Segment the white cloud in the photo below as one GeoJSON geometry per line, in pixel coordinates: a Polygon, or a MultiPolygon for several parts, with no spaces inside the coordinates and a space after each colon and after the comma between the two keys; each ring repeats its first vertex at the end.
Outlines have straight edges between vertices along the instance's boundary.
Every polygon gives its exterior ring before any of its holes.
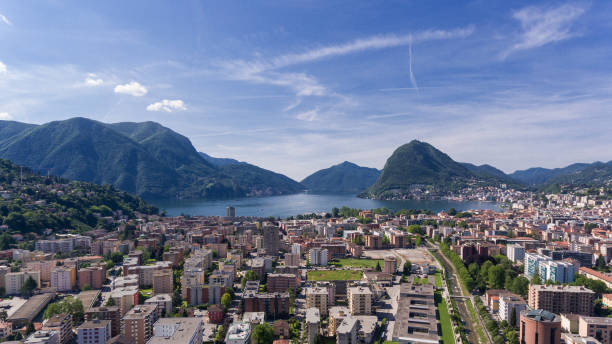
{"type": "Polygon", "coordinates": [[[12,26],[12,23],[11,22],[7,17],[0,13],[0,22],[2,22],[6,24],[7,25],[12,26]]]}
{"type": "MultiPolygon", "coordinates": [[[[99,86],[103,84],[105,82],[95,74],[93,73],[88,73],[88,75],[85,80],[84,84],[87,86],[99,86]]],[[[115,89],[115,92],[117,92],[117,89],[115,89]]]]}
{"type": "Polygon", "coordinates": [[[12,120],[13,118],[9,113],[5,112],[0,112],[0,120],[12,120]]]}
{"type": "Polygon", "coordinates": [[[7,66],[3,63],[0,61],[0,74],[4,74],[7,73],[7,66]]]}
{"type": "Polygon", "coordinates": [[[139,97],[144,95],[147,94],[148,90],[142,85],[137,82],[133,81],[132,82],[122,85],[118,85],[114,88],[114,92],[116,93],[132,95],[132,96],[139,97]]]}
{"type": "Polygon", "coordinates": [[[315,109],[297,114],[295,118],[299,120],[310,122],[314,121],[318,119],[319,108],[315,108],[315,109]]]}
{"type": "Polygon", "coordinates": [[[571,24],[587,10],[587,6],[580,6],[576,4],[568,3],[556,8],[528,7],[524,8],[513,13],[513,17],[520,22],[523,31],[519,41],[501,55],[505,57],[511,53],[516,51],[534,48],[571,38],[579,34],[571,31],[571,24]]]}
{"type": "Polygon", "coordinates": [[[187,110],[187,109],[182,100],[170,100],[164,99],[164,100],[151,104],[146,107],[147,111],[162,111],[169,112],[187,110]]]}

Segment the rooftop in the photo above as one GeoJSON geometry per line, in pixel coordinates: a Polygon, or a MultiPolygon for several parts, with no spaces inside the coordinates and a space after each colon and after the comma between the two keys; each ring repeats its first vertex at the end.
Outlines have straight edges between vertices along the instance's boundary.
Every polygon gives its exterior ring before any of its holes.
{"type": "Polygon", "coordinates": [[[548,311],[542,310],[528,310],[530,311],[523,310],[525,311],[521,311],[521,316],[522,316],[533,319],[537,321],[554,322],[559,322],[560,318],[555,315],[555,314],[548,311]]]}
{"type": "Polygon", "coordinates": [[[87,321],[80,325],[77,329],[88,329],[105,328],[112,321],[110,320],[100,320],[96,319],[91,321],[87,321]]]}

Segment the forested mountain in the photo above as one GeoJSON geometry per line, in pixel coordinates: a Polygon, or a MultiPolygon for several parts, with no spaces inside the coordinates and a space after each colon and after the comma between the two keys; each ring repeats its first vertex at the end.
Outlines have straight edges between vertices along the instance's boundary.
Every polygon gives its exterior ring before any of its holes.
{"type": "Polygon", "coordinates": [[[374,168],[362,167],[350,162],[346,161],[340,164],[336,165],[329,168],[320,170],[305,178],[301,182],[309,191],[334,193],[338,192],[343,193],[357,193],[366,189],[374,183],[380,175],[380,171],[374,168]]]}

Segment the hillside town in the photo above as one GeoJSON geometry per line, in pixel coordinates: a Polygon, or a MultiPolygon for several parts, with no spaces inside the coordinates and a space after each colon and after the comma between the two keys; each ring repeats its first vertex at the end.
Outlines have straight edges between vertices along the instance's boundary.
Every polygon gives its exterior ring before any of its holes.
{"type": "MultiPolygon", "coordinates": [[[[261,343],[439,343],[612,344],[612,276],[609,265],[612,255],[612,201],[595,196],[552,194],[540,197],[505,193],[507,207],[501,211],[486,210],[431,212],[345,209],[287,219],[241,217],[228,205],[225,216],[205,217],[147,215],[137,212],[130,218],[120,213],[106,214],[103,221],[109,225],[79,234],[68,229],[21,235],[8,225],[2,225],[4,240],[10,237],[10,248],[0,251],[0,335],[4,341],[35,344],[169,343],[192,344],[223,342],[234,344],[261,343]]],[[[6,191],[1,194],[7,199],[12,196],[6,191]]]]}

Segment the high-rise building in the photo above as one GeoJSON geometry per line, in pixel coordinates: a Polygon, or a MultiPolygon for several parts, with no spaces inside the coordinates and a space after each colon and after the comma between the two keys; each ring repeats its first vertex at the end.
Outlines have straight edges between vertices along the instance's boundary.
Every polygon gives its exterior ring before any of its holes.
{"type": "Polygon", "coordinates": [[[300,255],[298,254],[290,253],[286,253],[285,256],[285,265],[288,266],[300,266],[300,255]]]}
{"type": "Polygon", "coordinates": [[[93,307],[86,310],[85,315],[85,321],[92,321],[96,319],[101,320],[109,320],[111,323],[111,329],[110,336],[114,337],[120,334],[121,328],[121,315],[120,310],[118,306],[103,306],[99,307],[93,307]]]}
{"type": "Polygon", "coordinates": [[[530,285],[529,292],[528,304],[530,308],[543,310],[557,314],[568,313],[586,315],[592,315],[594,307],[595,293],[591,290],[581,286],[541,285],[530,285]]]}
{"type": "Polygon", "coordinates": [[[315,247],[316,248],[311,248],[309,251],[309,261],[310,265],[314,265],[325,266],[328,264],[328,250],[315,247]]]}
{"type": "Polygon", "coordinates": [[[561,334],[561,321],[560,317],[550,312],[543,310],[523,310],[520,315],[519,336],[519,340],[521,344],[560,344],[561,334]]]}
{"type": "Polygon", "coordinates": [[[51,272],[51,278],[50,285],[58,291],[69,291],[73,289],[76,285],[76,268],[69,266],[61,266],[54,268],[51,272]]]}
{"type": "Polygon", "coordinates": [[[321,320],[319,309],[314,307],[312,308],[307,308],[305,317],[306,331],[306,335],[308,344],[314,344],[318,336],[320,330],[320,326],[321,320]]]}
{"type": "Polygon", "coordinates": [[[360,287],[352,287],[348,288],[347,293],[349,309],[352,315],[371,315],[372,291],[367,287],[360,287]]]}
{"type": "Polygon", "coordinates": [[[382,271],[385,273],[390,274],[395,274],[397,271],[397,260],[393,257],[385,257],[382,271]]]}
{"type": "Polygon", "coordinates": [[[294,274],[278,274],[268,274],[267,279],[266,290],[269,292],[285,292],[291,289],[295,291],[298,285],[298,277],[294,274]]]}
{"type": "Polygon", "coordinates": [[[306,289],[306,308],[318,308],[321,315],[325,317],[328,313],[328,289],[321,287],[310,287],[306,289]]]}
{"type": "Polygon", "coordinates": [[[133,307],[130,311],[126,313],[122,320],[121,334],[132,338],[135,344],[145,344],[153,336],[153,325],[157,319],[157,310],[155,305],[138,305],[133,307]]]}
{"type": "Polygon", "coordinates": [[[85,268],[79,269],[78,274],[78,283],[81,290],[86,286],[88,286],[92,289],[101,289],[104,282],[106,278],[106,271],[105,267],[101,264],[97,266],[92,266],[85,268]]]}
{"type": "Polygon", "coordinates": [[[302,252],[301,251],[301,245],[298,243],[293,243],[291,247],[291,253],[300,256],[302,252]]]}
{"type": "Polygon", "coordinates": [[[77,344],[105,344],[111,337],[111,320],[101,320],[95,319],[91,321],[87,321],[80,325],[77,329],[77,344]]]}
{"type": "Polygon", "coordinates": [[[229,207],[226,207],[226,217],[235,217],[235,208],[231,206],[227,206],[229,207]]]}
{"type": "Polygon", "coordinates": [[[174,288],[173,287],[173,271],[169,269],[161,270],[153,272],[153,293],[157,295],[158,294],[169,294],[173,293],[174,288]]]}
{"type": "Polygon", "coordinates": [[[539,273],[539,265],[543,262],[553,260],[550,257],[543,255],[535,253],[525,253],[524,258],[524,273],[530,280],[534,275],[539,273]]]}
{"type": "Polygon", "coordinates": [[[500,319],[510,323],[512,318],[512,313],[516,314],[515,315],[515,323],[509,325],[515,326],[519,325],[520,312],[526,309],[527,305],[524,299],[516,295],[505,294],[500,296],[499,301],[499,313],[500,319]]]}
{"type": "Polygon", "coordinates": [[[266,254],[274,256],[278,255],[280,247],[279,228],[274,226],[263,226],[263,240],[264,250],[266,254]]]}
{"type": "Polygon", "coordinates": [[[524,260],[525,252],[525,248],[524,247],[517,244],[511,244],[506,247],[508,259],[515,263],[518,262],[523,262],[524,260]]]}
{"type": "Polygon", "coordinates": [[[557,282],[562,284],[571,283],[574,281],[574,265],[568,262],[556,261],[546,261],[539,264],[539,275],[542,281],[551,281],[556,284],[557,282]]]}
{"type": "Polygon", "coordinates": [[[37,286],[40,287],[40,271],[22,271],[20,272],[10,272],[5,275],[5,290],[7,295],[16,295],[21,293],[21,290],[26,280],[31,277],[33,280],[37,282],[37,286]]]}

